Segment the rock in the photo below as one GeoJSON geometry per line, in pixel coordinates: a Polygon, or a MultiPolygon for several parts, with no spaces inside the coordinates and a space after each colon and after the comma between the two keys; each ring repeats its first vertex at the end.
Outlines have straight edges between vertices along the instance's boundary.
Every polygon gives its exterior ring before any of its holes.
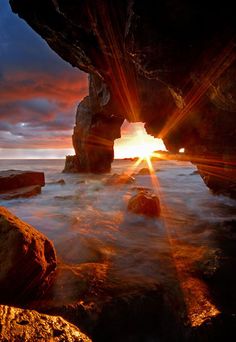
{"type": "Polygon", "coordinates": [[[80,180],[75,183],[77,184],[85,184],[87,182],[84,180],[80,180]]]}
{"type": "Polygon", "coordinates": [[[0,305],[0,341],[22,341],[26,342],[37,341],[55,341],[62,342],[66,341],[81,342],[87,342],[91,341],[89,337],[82,333],[78,328],[64,320],[64,319],[58,316],[50,316],[36,312],[36,311],[17,308],[4,305],[0,305]]]}
{"type": "Polygon", "coordinates": [[[54,273],[57,264],[55,250],[52,243],[44,235],[28,224],[22,221],[11,213],[5,207],[0,207],[0,289],[0,302],[5,303],[20,303],[29,300],[35,296],[39,296],[44,293],[51,284],[54,278],[54,273]]]}
{"type": "Polygon", "coordinates": [[[149,169],[150,168],[143,168],[139,170],[137,174],[138,175],[150,175],[151,173],[149,169]]]}
{"type": "MultiPolygon", "coordinates": [[[[90,172],[99,173],[110,172],[112,162],[114,158],[114,153],[113,148],[115,139],[120,138],[120,128],[124,120],[124,118],[114,115],[108,115],[104,113],[103,106],[110,100],[110,95],[106,88],[107,88],[101,80],[94,76],[90,76],[90,97],[85,97],[78,107],[76,115],[76,123],[72,138],[73,144],[78,161],[73,169],[77,168],[77,172],[90,172]]],[[[67,165],[64,172],[68,169],[67,165]]]]}
{"type": "Polygon", "coordinates": [[[74,155],[76,156],[67,155],[69,156],[66,156],[65,166],[63,170],[63,173],[76,173],[81,169],[80,164],[80,162],[78,156],[74,155]]]}
{"type": "Polygon", "coordinates": [[[199,175],[199,171],[197,170],[193,171],[191,174],[190,172],[191,177],[193,175],[199,175]]]}
{"type": "MultiPolygon", "coordinates": [[[[87,263],[67,265],[59,265],[57,272],[57,278],[45,299],[31,304],[31,308],[37,307],[41,312],[49,314],[62,316],[67,320],[78,326],[96,341],[157,341],[162,340],[160,335],[165,331],[166,336],[170,337],[168,332],[176,334],[176,310],[179,315],[179,311],[178,299],[174,298],[174,309],[165,299],[167,296],[160,284],[153,284],[150,288],[142,284],[136,284],[123,283],[122,278],[112,276],[110,268],[106,262],[100,263],[87,262],[87,263]],[[169,328],[173,325],[173,329],[169,328]]],[[[181,323],[185,319],[182,314],[181,323]]],[[[166,341],[173,341],[167,338],[166,341]]]]}
{"type": "Polygon", "coordinates": [[[24,187],[35,186],[33,185],[44,186],[45,184],[45,180],[44,173],[42,172],[29,171],[13,170],[8,170],[4,171],[0,171],[0,193],[7,192],[11,190],[12,190],[24,187]]]}
{"type": "Polygon", "coordinates": [[[7,200],[23,197],[24,198],[35,196],[41,193],[41,186],[37,185],[33,186],[23,187],[13,190],[12,190],[4,194],[0,194],[0,199],[7,200]]]}
{"type": "Polygon", "coordinates": [[[76,155],[72,168],[68,165],[70,159],[66,160],[65,171],[72,169],[80,172],[109,172],[114,156],[113,144],[120,134],[120,126],[125,118],[130,122],[144,122],[147,133],[162,138],[168,151],[175,154],[183,147],[186,155],[196,166],[209,162],[208,170],[200,172],[207,185],[218,193],[224,193],[236,197],[236,184],[235,159],[236,149],[235,140],[236,122],[235,118],[236,106],[236,59],[236,29],[233,2],[227,1],[227,7],[209,0],[197,2],[183,0],[155,1],[128,0],[111,2],[107,0],[65,1],[33,1],[10,0],[11,9],[17,13],[39,34],[45,39],[51,48],[72,65],[90,74],[89,87],[89,96],[82,101],[78,108],[73,136],[73,144],[76,155]],[[217,162],[221,163],[219,176],[212,176],[212,167],[218,166],[217,162]],[[200,153],[201,159],[197,158],[200,153]]]}
{"type": "Polygon", "coordinates": [[[136,214],[140,214],[152,217],[156,216],[157,218],[160,214],[160,210],[161,211],[160,207],[160,203],[158,197],[154,194],[150,192],[146,191],[140,191],[139,193],[130,198],[129,202],[128,203],[128,210],[136,214]]]}
{"type": "Polygon", "coordinates": [[[56,184],[65,185],[66,183],[64,179],[59,179],[58,181],[54,181],[47,183],[48,185],[52,184],[56,184]]]}
{"type": "Polygon", "coordinates": [[[199,173],[205,183],[214,194],[221,194],[232,197],[232,198],[236,198],[236,169],[233,165],[229,166],[220,163],[216,164],[212,164],[201,164],[197,165],[199,173]]]}
{"type": "Polygon", "coordinates": [[[144,192],[148,192],[151,191],[151,188],[147,187],[139,186],[135,186],[137,187],[132,187],[131,190],[139,191],[140,193],[140,191],[144,192]]]}
{"type": "Polygon", "coordinates": [[[134,178],[126,174],[113,174],[112,176],[107,179],[104,183],[106,185],[115,185],[130,184],[134,182],[135,180],[134,178]]]}

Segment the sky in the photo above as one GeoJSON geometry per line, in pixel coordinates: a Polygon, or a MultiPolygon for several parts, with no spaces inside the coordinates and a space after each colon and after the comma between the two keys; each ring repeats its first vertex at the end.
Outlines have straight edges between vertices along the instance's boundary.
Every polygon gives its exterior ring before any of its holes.
{"type": "MultiPolygon", "coordinates": [[[[21,19],[11,11],[8,0],[0,0],[0,158],[64,158],[66,154],[73,154],[71,137],[75,119],[76,108],[78,104],[88,92],[88,78],[86,74],[64,61],[54,52],[49,47],[46,42],[21,19]]],[[[137,138],[136,133],[141,131],[146,134],[142,124],[129,125],[126,121],[122,128],[122,139],[115,140],[115,156],[119,158],[134,156],[137,150],[137,138]]],[[[153,149],[164,149],[163,142],[146,135],[147,144],[153,144],[153,149]]]]}

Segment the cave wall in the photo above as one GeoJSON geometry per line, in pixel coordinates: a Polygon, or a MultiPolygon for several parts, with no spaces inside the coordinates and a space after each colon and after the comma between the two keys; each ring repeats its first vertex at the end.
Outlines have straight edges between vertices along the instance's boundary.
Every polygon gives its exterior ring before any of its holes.
{"type": "Polygon", "coordinates": [[[77,156],[67,158],[66,169],[97,172],[108,171],[113,157],[113,142],[120,134],[120,127],[124,119],[132,122],[143,121],[148,133],[163,139],[168,149],[175,152],[184,147],[191,161],[196,164],[206,184],[216,192],[230,194],[236,197],[235,146],[236,121],[235,117],[236,107],[236,23],[232,1],[217,2],[210,0],[191,2],[187,0],[122,0],[87,0],[83,1],[67,0],[10,0],[11,8],[46,40],[50,47],[66,61],[90,74],[90,84],[89,95],[78,107],[73,137],[73,143],[77,156]]]}

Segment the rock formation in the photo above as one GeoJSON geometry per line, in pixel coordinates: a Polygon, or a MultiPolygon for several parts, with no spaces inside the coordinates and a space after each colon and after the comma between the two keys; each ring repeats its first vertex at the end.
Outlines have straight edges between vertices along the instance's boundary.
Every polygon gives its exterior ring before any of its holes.
{"type": "Polygon", "coordinates": [[[27,342],[36,341],[55,341],[62,342],[66,341],[81,342],[87,342],[92,341],[87,336],[82,333],[78,328],[64,320],[63,318],[56,316],[49,316],[44,314],[40,314],[35,311],[21,309],[3,305],[0,305],[0,341],[22,341],[27,342]]]}
{"type": "Polygon", "coordinates": [[[148,216],[152,217],[159,216],[161,211],[160,207],[160,203],[158,198],[155,194],[148,191],[140,191],[135,195],[131,197],[128,203],[128,210],[136,214],[139,214],[148,216]]]}
{"type": "Polygon", "coordinates": [[[113,174],[113,175],[106,179],[104,182],[105,185],[122,185],[134,183],[135,181],[134,177],[131,176],[127,174],[113,174]]]}
{"type": "Polygon", "coordinates": [[[5,171],[1,171],[0,174],[0,192],[8,192],[8,191],[24,187],[39,185],[40,187],[45,185],[45,180],[44,173],[42,172],[31,171],[11,170],[7,170],[5,171]]]}
{"type": "Polygon", "coordinates": [[[14,170],[8,170],[4,171],[0,171],[0,199],[7,200],[22,197],[29,197],[34,196],[41,193],[41,187],[45,185],[45,177],[43,172],[28,171],[14,170]]]}
{"type": "Polygon", "coordinates": [[[56,266],[56,259],[55,250],[52,243],[42,234],[35,229],[12,214],[5,207],[0,207],[0,295],[0,302],[5,303],[18,304],[43,294],[51,284],[54,277],[54,273],[56,266]]]}
{"type": "Polygon", "coordinates": [[[204,180],[214,190],[214,185],[235,197],[236,191],[235,153],[236,149],[235,139],[236,125],[235,117],[236,105],[236,78],[235,45],[236,27],[233,7],[232,3],[228,0],[223,5],[210,0],[193,2],[185,0],[156,1],[150,0],[145,1],[137,0],[112,1],[88,0],[84,1],[40,0],[10,0],[11,8],[28,22],[30,26],[42,36],[54,51],[71,64],[90,74],[90,83],[89,96],[82,101],[78,108],[73,140],[76,156],[68,158],[65,170],[101,172],[109,170],[113,155],[113,142],[120,134],[119,129],[125,117],[130,122],[144,121],[148,133],[163,139],[167,148],[174,153],[183,147],[190,156],[190,160],[197,165],[204,180]]]}

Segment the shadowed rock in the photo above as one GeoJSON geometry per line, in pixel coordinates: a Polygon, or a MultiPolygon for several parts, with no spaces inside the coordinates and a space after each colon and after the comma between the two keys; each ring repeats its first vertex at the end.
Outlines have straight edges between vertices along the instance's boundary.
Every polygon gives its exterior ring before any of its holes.
{"type": "Polygon", "coordinates": [[[44,235],[28,224],[22,221],[11,213],[4,207],[0,207],[0,289],[0,301],[3,303],[21,303],[33,298],[35,296],[39,296],[43,294],[51,284],[54,278],[54,272],[57,265],[55,251],[52,242],[47,239],[44,235]]]}
{"type": "Polygon", "coordinates": [[[158,197],[154,194],[150,192],[146,191],[139,191],[138,194],[137,194],[130,198],[129,202],[128,203],[128,210],[136,214],[140,214],[152,217],[159,216],[160,214],[160,203],[158,197]]]}
{"type": "Polygon", "coordinates": [[[65,185],[66,183],[64,179],[58,179],[60,180],[54,181],[47,183],[49,185],[57,185],[55,184],[65,185]]]}
{"type": "Polygon", "coordinates": [[[6,192],[8,193],[0,194],[0,199],[8,200],[22,197],[25,198],[35,196],[41,193],[41,186],[39,185],[35,185],[33,186],[23,187],[13,190],[6,192]]]}
{"type": "Polygon", "coordinates": [[[38,312],[31,310],[25,310],[4,305],[0,305],[0,341],[22,341],[26,342],[35,341],[54,341],[63,342],[67,341],[80,342],[88,342],[92,341],[76,327],[58,316],[50,316],[43,314],[39,314],[38,312]]]}
{"type": "Polygon", "coordinates": [[[5,192],[23,187],[26,187],[35,185],[44,186],[45,184],[45,180],[44,173],[42,172],[31,171],[11,170],[8,170],[4,171],[0,171],[0,192],[5,192]]]}

